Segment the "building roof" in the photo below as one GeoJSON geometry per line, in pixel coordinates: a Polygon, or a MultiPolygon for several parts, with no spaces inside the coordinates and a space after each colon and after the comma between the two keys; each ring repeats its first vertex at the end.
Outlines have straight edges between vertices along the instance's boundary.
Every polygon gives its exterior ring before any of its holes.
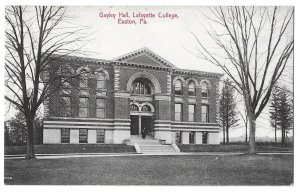
{"type": "Polygon", "coordinates": [[[193,70],[182,69],[178,68],[165,59],[161,57],[149,49],[145,47],[140,49],[139,49],[110,60],[97,59],[93,58],[86,57],[72,56],[65,56],[61,57],[61,55],[52,55],[55,57],[60,57],[60,59],[65,59],[73,61],[77,61],[97,64],[120,65],[140,67],[146,68],[159,69],[164,70],[173,71],[173,73],[181,74],[185,74],[205,76],[211,76],[220,78],[224,75],[219,73],[208,72],[193,70]]]}
{"type": "Polygon", "coordinates": [[[114,61],[125,62],[141,64],[142,63],[146,65],[160,66],[166,68],[171,68],[175,69],[178,68],[165,59],[161,57],[160,56],[149,49],[145,47],[140,49],[139,49],[113,59],[114,61]]]}

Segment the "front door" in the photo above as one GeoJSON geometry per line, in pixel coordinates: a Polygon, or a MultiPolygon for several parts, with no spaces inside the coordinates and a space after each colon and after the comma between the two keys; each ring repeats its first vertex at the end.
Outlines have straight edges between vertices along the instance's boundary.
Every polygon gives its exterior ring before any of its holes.
{"type": "Polygon", "coordinates": [[[150,116],[142,116],[141,119],[141,128],[144,128],[145,127],[147,135],[154,136],[153,133],[152,117],[150,116]]]}
{"type": "Polygon", "coordinates": [[[139,133],[139,117],[136,115],[131,115],[130,117],[131,121],[130,125],[131,131],[131,135],[138,135],[139,133]]]}

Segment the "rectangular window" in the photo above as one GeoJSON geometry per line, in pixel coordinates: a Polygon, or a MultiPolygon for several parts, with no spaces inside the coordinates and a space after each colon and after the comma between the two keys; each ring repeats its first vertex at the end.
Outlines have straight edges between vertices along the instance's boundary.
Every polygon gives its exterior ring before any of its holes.
{"type": "Polygon", "coordinates": [[[195,105],[189,105],[189,121],[194,121],[195,105]]]}
{"type": "Polygon", "coordinates": [[[204,122],[208,122],[209,118],[208,113],[209,115],[208,111],[209,113],[208,105],[202,105],[201,108],[201,121],[204,122]]]}
{"type": "Polygon", "coordinates": [[[99,118],[105,118],[105,99],[97,99],[96,102],[97,107],[96,110],[96,117],[99,118]]]}
{"type": "Polygon", "coordinates": [[[195,142],[195,132],[193,131],[189,133],[189,142],[190,144],[194,144],[195,142]]]}
{"type": "Polygon", "coordinates": [[[63,118],[64,117],[70,117],[71,115],[71,102],[70,97],[64,96],[65,97],[61,97],[61,104],[62,110],[61,110],[63,118]]]}
{"type": "Polygon", "coordinates": [[[88,100],[89,102],[88,98],[79,98],[79,117],[88,117],[88,100]]]}
{"type": "Polygon", "coordinates": [[[105,130],[101,129],[100,129],[98,130],[97,131],[97,143],[104,143],[105,139],[105,130]]]}
{"type": "Polygon", "coordinates": [[[88,131],[87,129],[79,129],[79,143],[87,143],[88,131]]]}
{"type": "Polygon", "coordinates": [[[177,104],[179,103],[175,104],[175,121],[182,121],[182,104],[177,104]]]}
{"type": "Polygon", "coordinates": [[[70,129],[61,129],[61,143],[70,143],[70,129]]]}
{"type": "Polygon", "coordinates": [[[208,138],[208,132],[202,132],[202,144],[207,144],[208,138]]]}
{"type": "Polygon", "coordinates": [[[181,143],[181,132],[180,131],[176,131],[176,143],[181,143]]]}

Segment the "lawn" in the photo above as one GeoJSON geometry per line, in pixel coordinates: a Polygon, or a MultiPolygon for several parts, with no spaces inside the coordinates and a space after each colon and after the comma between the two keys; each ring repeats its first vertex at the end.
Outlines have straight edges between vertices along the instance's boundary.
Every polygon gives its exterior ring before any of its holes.
{"type": "MultiPolygon", "coordinates": [[[[239,144],[219,145],[183,145],[179,144],[178,147],[180,148],[181,152],[247,152],[248,150],[248,145],[243,144],[239,144]]],[[[256,143],[256,151],[259,152],[264,152],[269,151],[267,152],[278,151],[288,151],[293,152],[293,146],[291,145],[286,145],[271,143],[256,143]]]]}
{"type": "MultiPolygon", "coordinates": [[[[113,144],[45,144],[41,145],[34,145],[35,153],[40,154],[53,154],[72,153],[136,153],[136,149],[132,146],[126,145],[119,144],[121,145],[113,144]]],[[[5,155],[10,155],[25,154],[26,152],[26,146],[6,146],[5,149],[5,155]]]]}
{"type": "Polygon", "coordinates": [[[258,155],[252,156],[244,155],[222,156],[202,156],[198,155],[182,156],[168,156],[134,156],[112,157],[91,157],[28,161],[24,160],[5,160],[5,184],[32,184],[45,185],[49,184],[62,185],[84,185],[163,185],[291,185],[293,182],[293,155],[258,155]]]}
{"type": "MultiPolygon", "coordinates": [[[[44,144],[42,145],[35,145],[35,153],[40,154],[52,154],[73,153],[136,153],[135,147],[127,145],[105,144],[44,144]]],[[[247,152],[249,147],[244,144],[216,145],[184,145],[178,144],[178,146],[182,152],[247,152]]],[[[293,151],[293,145],[284,145],[271,143],[257,143],[256,147],[258,152],[267,151],[293,151]]],[[[5,146],[5,155],[12,155],[25,154],[26,150],[25,146],[5,146]]]]}

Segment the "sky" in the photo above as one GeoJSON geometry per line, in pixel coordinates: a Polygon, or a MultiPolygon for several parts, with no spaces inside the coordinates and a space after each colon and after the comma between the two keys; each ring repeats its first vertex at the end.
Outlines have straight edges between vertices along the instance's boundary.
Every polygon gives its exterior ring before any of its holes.
{"type": "MultiPolygon", "coordinates": [[[[113,59],[119,56],[143,47],[147,47],[179,68],[211,72],[224,73],[221,69],[214,65],[198,58],[193,56],[198,46],[192,33],[196,34],[202,43],[207,44],[212,44],[208,37],[206,27],[208,22],[206,16],[210,16],[209,7],[117,7],[99,7],[69,7],[68,14],[73,15],[76,19],[77,24],[91,27],[90,31],[92,31],[88,38],[90,40],[85,47],[85,50],[89,51],[88,56],[91,57],[105,59],[113,59]],[[139,14],[147,14],[151,16],[155,13],[155,17],[145,19],[148,24],[139,24],[140,19],[132,16],[139,14]],[[176,14],[175,18],[164,18],[158,17],[167,13],[170,15],[176,14]],[[135,20],[136,24],[122,24],[118,23],[127,20],[135,20]],[[124,15],[128,14],[130,17],[120,17],[119,14],[124,15]]],[[[256,133],[258,137],[273,136],[274,131],[270,129],[268,107],[262,113],[260,117],[257,121],[257,131],[256,133]]],[[[241,120],[239,128],[232,129],[230,133],[231,137],[237,137],[245,134],[244,126],[241,120]]],[[[286,79],[289,83],[293,81],[289,75],[286,79]]],[[[241,106],[238,110],[242,110],[241,106]]],[[[292,66],[292,61],[289,65],[292,66]]]]}
{"type": "MultiPolygon", "coordinates": [[[[207,44],[212,44],[208,37],[206,27],[209,20],[205,17],[210,15],[209,7],[199,7],[195,6],[191,7],[178,7],[174,6],[164,7],[122,7],[72,6],[68,6],[66,14],[74,19],[71,21],[78,26],[84,26],[88,27],[87,34],[87,42],[83,49],[86,53],[84,54],[89,57],[109,60],[141,48],[146,47],[170,62],[178,68],[189,69],[211,72],[224,73],[221,69],[214,65],[198,58],[193,55],[198,47],[197,43],[192,33],[196,34],[202,43],[207,44]],[[145,14],[153,17],[141,19],[135,16],[145,14]],[[126,22],[127,19],[136,24],[120,24],[126,22]]],[[[273,136],[273,130],[269,127],[268,112],[266,108],[257,122],[257,137],[273,136]]],[[[244,129],[234,129],[230,132],[231,137],[236,137],[244,134],[244,129]]],[[[241,121],[239,127],[244,127],[241,121]]],[[[287,78],[287,81],[292,81],[287,78]]]]}

